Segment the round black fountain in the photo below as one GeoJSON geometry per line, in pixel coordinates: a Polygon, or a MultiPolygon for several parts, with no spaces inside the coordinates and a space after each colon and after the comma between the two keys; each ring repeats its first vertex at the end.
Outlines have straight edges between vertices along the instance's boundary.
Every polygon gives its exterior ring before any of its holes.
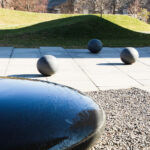
{"type": "Polygon", "coordinates": [[[91,145],[102,132],[104,128],[105,122],[105,115],[102,109],[96,104],[91,99],[77,91],[68,87],[52,83],[39,81],[19,79],[0,78],[0,142],[0,149],[5,150],[56,150],[81,149],[85,149],[91,145]]]}

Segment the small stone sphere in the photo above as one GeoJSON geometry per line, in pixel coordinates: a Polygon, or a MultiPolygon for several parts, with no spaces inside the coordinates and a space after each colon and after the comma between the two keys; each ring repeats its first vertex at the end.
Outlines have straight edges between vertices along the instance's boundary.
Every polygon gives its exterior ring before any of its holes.
{"type": "Polygon", "coordinates": [[[37,68],[39,72],[45,76],[50,76],[56,73],[58,69],[58,63],[56,57],[55,57],[51,55],[45,55],[43,56],[38,60],[37,64],[37,68]]]}
{"type": "Polygon", "coordinates": [[[89,41],[88,44],[88,49],[89,49],[91,53],[99,53],[103,47],[103,43],[101,41],[97,39],[93,39],[89,41]]]}
{"type": "Polygon", "coordinates": [[[139,57],[139,53],[138,52],[135,48],[131,47],[126,47],[128,48],[123,49],[120,55],[121,60],[126,64],[133,64],[135,61],[136,63],[136,61],[139,57]]]}

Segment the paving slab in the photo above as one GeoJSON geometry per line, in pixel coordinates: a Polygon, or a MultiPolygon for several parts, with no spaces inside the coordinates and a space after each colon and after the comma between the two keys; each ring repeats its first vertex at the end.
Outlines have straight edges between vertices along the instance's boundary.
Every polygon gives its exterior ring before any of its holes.
{"type": "Polygon", "coordinates": [[[0,47],[0,58],[10,58],[11,55],[13,50],[13,47],[0,47]]]}
{"type": "Polygon", "coordinates": [[[41,75],[38,71],[36,66],[38,58],[41,56],[39,49],[35,48],[14,48],[12,53],[11,58],[9,62],[9,65],[6,72],[5,71],[5,76],[14,77],[23,78],[27,78],[40,79],[48,81],[47,80],[47,78],[42,76],[41,75]]]}
{"type": "Polygon", "coordinates": [[[0,47],[0,76],[4,76],[5,73],[8,67],[10,59],[11,56],[13,51],[13,47],[0,47]]]}
{"type": "Polygon", "coordinates": [[[58,58],[69,58],[69,57],[65,49],[61,47],[40,47],[40,49],[39,49],[42,56],[45,55],[52,55],[58,58]]]}
{"type": "Polygon", "coordinates": [[[94,83],[98,88],[102,90],[111,89],[126,88],[135,87],[139,87],[145,89],[149,89],[150,67],[149,69],[150,55],[150,47],[138,48],[137,49],[140,55],[140,59],[135,63],[131,65],[126,65],[122,62],[120,58],[120,55],[121,51],[125,48],[114,48],[104,47],[100,53],[96,54],[91,54],[85,49],[81,50],[81,54],[79,49],[77,54],[73,49],[67,49],[68,52],[71,56],[76,62],[79,66],[87,75],[94,83]],[[148,83],[145,82],[147,81],[148,83]]]}
{"type": "Polygon", "coordinates": [[[29,48],[22,48],[4,47],[0,47],[0,76],[9,76],[25,78],[29,78],[48,81],[66,85],[84,92],[87,91],[105,90],[112,89],[126,88],[135,87],[150,91],[150,47],[141,47],[137,49],[140,55],[140,57],[138,61],[132,65],[125,65],[120,59],[120,53],[124,48],[116,48],[104,47],[101,52],[97,54],[93,54],[88,51],[90,50],[84,49],[65,49],[61,47],[51,47],[29,48]],[[49,77],[45,77],[40,74],[37,69],[36,65],[39,58],[44,55],[51,55],[55,56],[58,60],[59,66],[59,71],[55,74],[49,77]]]}
{"type": "Polygon", "coordinates": [[[92,82],[84,72],[73,62],[72,63],[72,59],[67,59],[68,61],[66,62],[70,62],[70,66],[69,64],[67,68],[66,66],[67,66],[65,62],[64,63],[60,65],[60,69],[59,70],[56,74],[52,76],[47,78],[48,80],[49,81],[58,83],[67,85],[68,86],[75,88],[82,91],[85,91],[98,90],[98,89],[92,82]]]}
{"type": "Polygon", "coordinates": [[[41,56],[40,52],[38,48],[15,48],[13,49],[12,58],[39,58],[41,56]]]}
{"type": "Polygon", "coordinates": [[[3,76],[5,73],[9,63],[9,58],[0,58],[0,76],[3,76]]]}

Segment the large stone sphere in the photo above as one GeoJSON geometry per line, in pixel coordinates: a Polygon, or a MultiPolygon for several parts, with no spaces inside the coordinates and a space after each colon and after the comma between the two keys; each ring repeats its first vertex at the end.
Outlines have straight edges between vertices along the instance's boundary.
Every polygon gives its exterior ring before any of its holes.
{"type": "Polygon", "coordinates": [[[71,150],[77,148],[76,150],[81,150],[86,149],[91,146],[96,139],[99,138],[100,134],[102,133],[105,126],[105,114],[102,108],[100,107],[90,98],[71,88],[61,85],[53,83],[48,82],[31,80],[11,79],[0,78],[0,122],[0,146],[1,150],[71,150]]]}
{"type": "Polygon", "coordinates": [[[93,39],[89,41],[88,44],[88,49],[89,49],[91,53],[99,53],[103,47],[103,45],[101,41],[97,39],[93,39]]]}
{"type": "Polygon", "coordinates": [[[55,57],[51,55],[44,55],[46,56],[42,56],[38,61],[37,64],[37,68],[41,74],[43,74],[45,76],[50,76],[56,73],[58,69],[58,63],[56,57],[55,57]]]}
{"type": "Polygon", "coordinates": [[[131,47],[126,47],[128,48],[123,49],[120,55],[121,60],[126,64],[133,64],[135,61],[136,63],[136,61],[139,57],[139,53],[138,52],[135,48],[131,47]]]}

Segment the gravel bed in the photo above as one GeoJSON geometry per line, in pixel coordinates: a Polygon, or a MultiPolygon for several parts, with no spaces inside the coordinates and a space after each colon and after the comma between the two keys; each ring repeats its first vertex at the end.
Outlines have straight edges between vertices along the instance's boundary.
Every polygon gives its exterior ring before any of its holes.
{"type": "Polygon", "coordinates": [[[106,127],[104,132],[101,136],[98,142],[91,150],[150,150],[150,93],[136,88],[132,88],[130,89],[112,90],[93,92],[86,92],[85,94],[91,97],[97,104],[102,106],[106,113],[106,127]]]}

